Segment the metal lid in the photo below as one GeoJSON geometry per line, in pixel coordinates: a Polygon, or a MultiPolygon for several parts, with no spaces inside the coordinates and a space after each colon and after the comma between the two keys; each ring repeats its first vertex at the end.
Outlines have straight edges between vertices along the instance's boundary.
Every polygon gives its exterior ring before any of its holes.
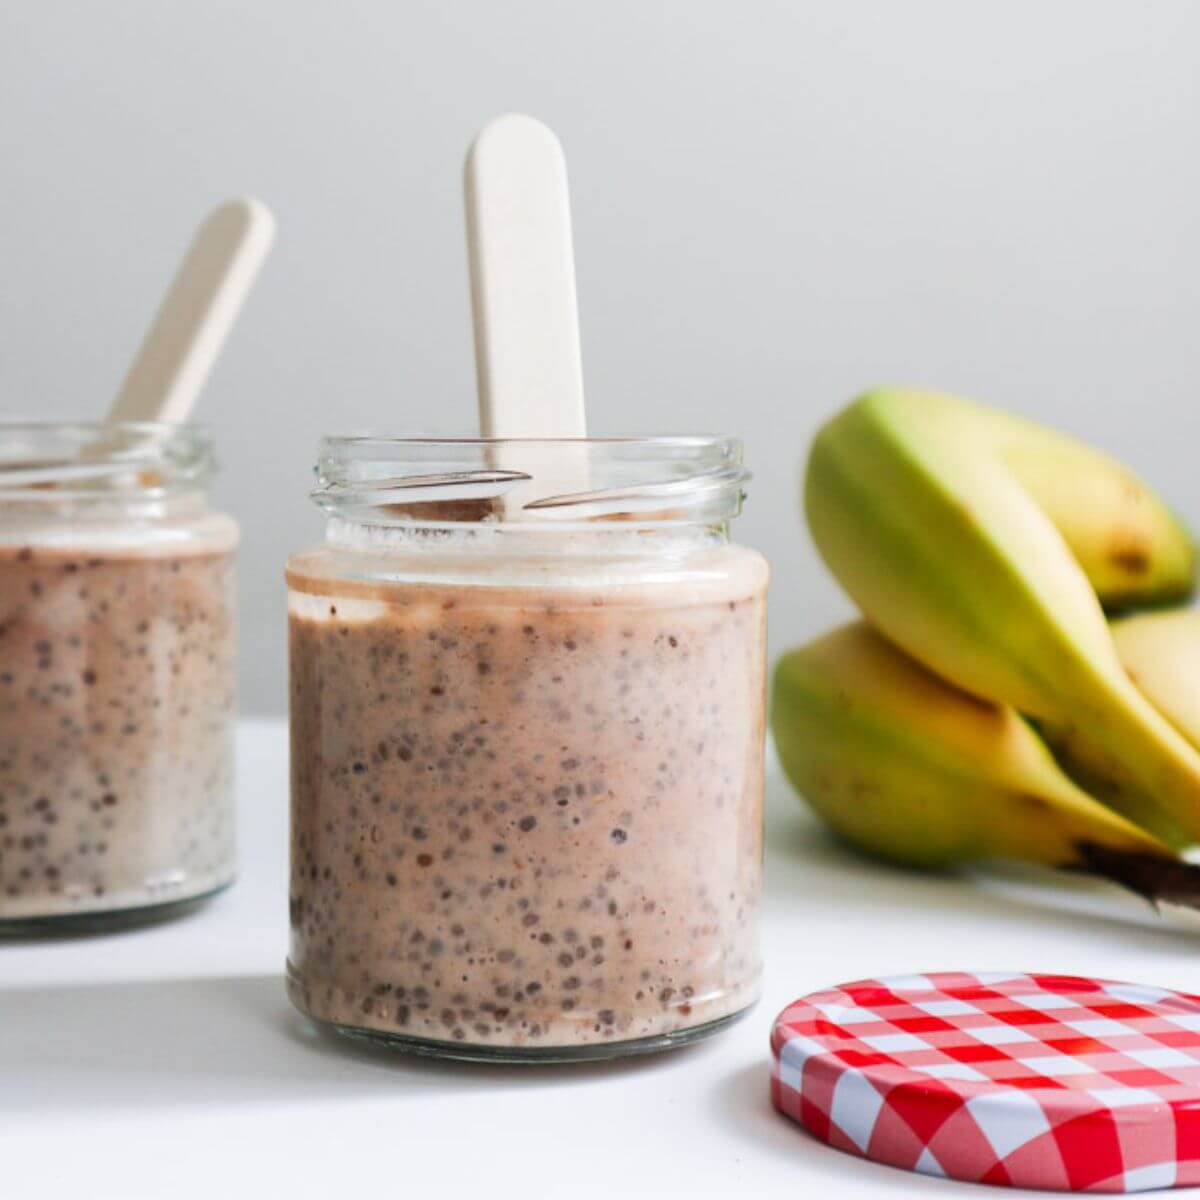
{"type": "Polygon", "coordinates": [[[853,982],[799,999],[777,1017],[772,1030],[772,1098],[777,1108],[833,1147],[888,1164],[931,1175],[1010,1186],[1124,1192],[1200,1183],[1200,997],[1153,987],[1058,975],[987,972],[916,975],[853,982]]]}

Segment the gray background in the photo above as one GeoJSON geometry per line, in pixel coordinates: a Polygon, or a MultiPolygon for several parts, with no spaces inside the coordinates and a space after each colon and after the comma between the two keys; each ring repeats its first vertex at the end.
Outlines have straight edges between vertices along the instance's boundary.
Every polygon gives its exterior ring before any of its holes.
{"type": "Polygon", "coordinates": [[[772,640],[776,651],[850,612],[812,553],[795,504],[798,469],[814,426],[856,391],[876,382],[913,382],[964,392],[1044,418],[1122,454],[1197,521],[1197,316],[1200,312],[1200,5],[1193,2],[626,0],[405,0],[398,2],[0,0],[0,408],[63,417],[103,412],[199,216],[225,196],[252,191],[273,206],[281,225],[276,249],[202,402],[201,415],[216,427],[225,465],[217,500],[243,520],[243,697],[250,712],[284,707],[283,556],[319,536],[320,520],[305,498],[315,443],[322,431],[469,432],[474,418],[473,376],[460,188],[461,157],[476,128],[496,112],[524,109],[551,123],[565,142],[572,180],[585,365],[594,432],[739,432],[757,477],[738,535],[773,559],[772,640]]]}

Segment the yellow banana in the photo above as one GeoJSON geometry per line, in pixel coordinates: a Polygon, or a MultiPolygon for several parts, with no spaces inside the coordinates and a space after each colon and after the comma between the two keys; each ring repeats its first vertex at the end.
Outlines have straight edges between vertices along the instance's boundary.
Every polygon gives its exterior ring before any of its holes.
{"type": "Polygon", "coordinates": [[[1200,746],[1200,609],[1170,609],[1122,618],[1110,624],[1119,656],[1130,678],[1163,715],[1194,745],[1200,746]]]}
{"type": "MultiPolygon", "coordinates": [[[[1110,626],[1117,652],[1129,678],[1162,715],[1193,745],[1200,747],[1200,609],[1170,609],[1117,619],[1110,626]]],[[[1116,805],[1139,791],[1139,783],[1121,760],[1070,723],[1042,722],[1042,730],[1048,742],[1075,777],[1099,798],[1116,805]]]]}
{"type": "Polygon", "coordinates": [[[1196,546],[1188,530],[1150,488],[1116,459],[1069,437],[1016,416],[976,405],[974,413],[1012,472],[1059,532],[1106,609],[1175,603],[1186,599],[1193,590],[1197,563],[1196,546]]]}
{"type": "Polygon", "coordinates": [[[976,695],[1061,726],[1069,725],[1120,760],[1138,787],[1113,799],[1130,818],[1175,844],[1200,836],[1200,754],[1132,685],[1119,662],[1093,583],[1115,601],[1156,598],[1189,591],[1194,565],[1192,542],[1163,505],[1142,484],[1130,485],[1131,509],[1142,522],[1136,550],[1113,530],[1085,532],[1086,514],[1058,481],[1050,464],[1058,454],[1062,472],[1102,474],[1112,462],[1061,436],[953,396],[897,390],[869,392],[827,424],[814,441],[806,475],[805,508],[816,544],[833,572],[872,623],[896,644],[945,679],[976,695]]]}
{"type": "Polygon", "coordinates": [[[1091,870],[1151,898],[1194,902],[1200,895],[1200,870],[1179,862],[1166,845],[1086,794],[1064,774],[1030,726],[1011,707],[983,702],[941,680],[861,622],[843,627],[782,657],[775,671],[771,718],[775,742],[785,773],[799,792],[838,834],[868,853],[913,866],[940,866],[987,858],[1017,858],[1055,866],[1091,870]]]}

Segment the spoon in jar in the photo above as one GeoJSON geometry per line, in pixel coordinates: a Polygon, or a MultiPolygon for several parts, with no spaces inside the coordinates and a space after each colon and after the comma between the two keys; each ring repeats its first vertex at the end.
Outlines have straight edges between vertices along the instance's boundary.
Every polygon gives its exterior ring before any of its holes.
{"type": "MultiPolygon", "coordinates": [[[[559,140],[545,124],[523,114],[506,114],[491,121],[480,131],[467,154],[464,182],[481,436],[499,439],[581,439],[587,437],[569,197],[565,161],[559,140]]],[[[541,496],[581,490],[587,486],[586,447],[562,442],[541,446],[493,447],[491,466],[518,469],[533,477],[505,493],[500,503],[506,520],[528,518],[527,505],[541,496]]]]}
{"type": "Polygon", "coordinates": [[[229,200],[210,214],[196,233],[107,415],[107,423],[134,421],[182,422],[186,421],[263,264],[274,238],[275,220],[266,206],[254,198],[229,200]]]}
{"type": "MultiPolygon", "coordinates": [[[[186,422],[274,240],[275,220],[266,206],[253,198],[227,201],[211,213],[197,231],[105,419],[109,427],[125,422],[186,422]]],[[[112,437],[89,440],[68,458],[34,461],[18,456],[0,464],[0,487],[60,486],[69,481],[121,475],[130,469],[120,458],[143,459],[154,438],[123,436],[115,448],[112,437]]]]}

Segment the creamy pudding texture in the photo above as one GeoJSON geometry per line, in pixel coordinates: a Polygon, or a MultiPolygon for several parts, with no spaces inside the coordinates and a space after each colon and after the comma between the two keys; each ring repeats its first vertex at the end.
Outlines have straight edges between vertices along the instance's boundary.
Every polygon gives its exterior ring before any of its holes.
{"type": "Polygon", "coordinates": [[[142,547],[9,545],[0,547],[0,927],[5,919],[65,916],[134,908],[200,896],[228,882],[233,874],[232,735],[234,692],[233,529],[222,536],[142,547]]]}
{"type": "Polygon", "coordinates": [[[321,1020],[411,1038],[493,1047],[575,1047],[671,1034],[735,1014],[754,1002],[759,984],[765,562],[754,552],[727,546],[707,553],[707,571],[687,580],[558,588],[351,582],[323,564],[322,550],[296,557],[289,566],[292,743],[291,996],[299,1007],[321,1020]]]}

